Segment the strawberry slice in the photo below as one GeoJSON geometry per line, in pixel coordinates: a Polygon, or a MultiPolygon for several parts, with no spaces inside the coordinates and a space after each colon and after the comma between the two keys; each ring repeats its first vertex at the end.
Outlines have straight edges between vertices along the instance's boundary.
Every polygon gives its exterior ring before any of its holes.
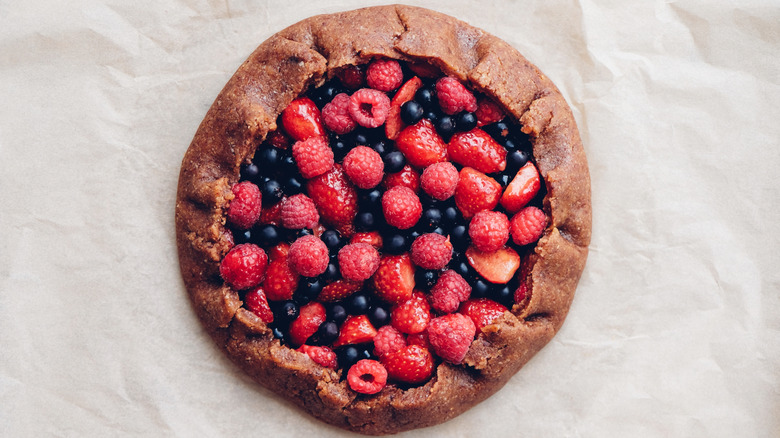
{"type": "Polygon", "coordinates": [[[510,248],[505,247],[493,252],[482,252],[471,246],[466,251],[466,257],[470,265],[484,278],[491,283],[500,284],[505,284],[510,281],[520,265],[520,257],[516,251],[510,248]]]}
{"type": "Polygon", "coordinates": [[[259,286],[258,286],[247,292],[244,301],[247,308],[261,319],[264,323],[269,323],[273,322],[274,317],[269,305],[263,289],[259,286]]]}
{"type": "Polygon", "coordinates": [[[509,214],[513,214],[519,211],[535,197],[541,186],[539,174],[533,163],[528,162],[520,169],[505,190],[500,200],[501,205],[506,209],[509,214]]]}
{"type": "Polygon", "coordinates": [[[339,301],[347,297],[360,290],[363,284],[362,282],[355,282],[339,279],[323,287],[322,290],[316,299],[321,302],[334,302],[339,301]]]}
{"type": "Polygon", "coordinates": [[[372,278],[374,290],[376,294],[379,298],[391,303],[400,303],[409,299],[412,295],[415,283],[414,274],[415,269],[408,254],[384,256],[381,260],[378,268],[372,278]]]}
{"type": "Polygon", "coordinates": [[[322,221],[334,227],[343,234],[350,229],[357,211],[357,190],[348,179],[345,173],[340,165],[335,164],[333,168],[321,175],[307,181],[307,191],[318,210],[322,221]]]}
{"type": "Polygon", "coordinates": [[[349,244],[361,243],[365,243],[370,245],[374,247],[379,251],[383,246],[383,240],[381,234],[377,231],[372,231],[368,232],[359,232],[354,234],[350,240],[349,244]]]}
{"type": "Polygon", "coordinates": [[[402,121],[400,116],[401,110],[401,106],[414,98],[415,94],[422,85],[421,79],[415,76],[402,85],[391,101],[391,106],[385,124],[385,129],[386,137],[391,140],[395,140],[406,125],[402,121]]]}
{"type": "Polygon", "coordinates": [[[388,373],[388,377],[399,382],[413,384],[419,384],[424,382],[429,379],[432,375],[434,363],[432,354],[427,348],[416,345],[410,345],[392,353],[387,354],[381,357],[380,361],[385,367],[388,373]]]}
{"type": "Polygon", "coordinates": [[[419,173],[410,166],[406,165],[399,172],[386,175],[383,182],[386,190],[396,186],[401,186],[408,187],[416,193],[419,191],[421,178],[419,173]]]}
{"type": "Polygon", "coordinates": [[[471,167],[484,173],[495,173],[503,171],[506,167],[506,158],[507,152],[505,148],[498,143],[488,134],[479,128],[475,128],[467,132],[461,132],[454,135],[450,141],[448,147],[448,152],[450,160],[461,165],[471,167]]]}
{"type": "Polygon", "coordinates": [[[287,257],[289,252],[289,245],[285,243],[280,243],[269,251],[269,264],[266,271],[266,278],[262,284],[269,300],[275,301],[291,299],[298,286],[299,275],[290,269],[287,261],[287,257]]]}
{"type": "Polygon", "coordinates": [[[485,298],[469,299],[460,305],[459,312],[471,318],[476,327],[476,332],[481,333],[483,327],[491,324],[508,310],[505,306],[495,301],[485,298]]]}
{"type": "Polygon", "coordinates": [[[280,202],[270,207],[262,209],[257,224],[262,224],[264,225],[269,224],[277,226],[281,226],[281,210],[283,205],[287,198],[283,197],[280,202]]]}
{"type": "Polygon", "coordinates": [[[358,316],[351,316],[345,321],[341,327],[339,336],[333,344],[333,347],[337,347],[352,344],[359,344],[371,342],[378,332],[371,323],[366,315],[360,315],[358,316]]]}
{"type": "Polygon", "coordinates": [[[296,141],[302,141],[315,136],[325,136],[326,134],[321,122],[321,114],[315,103],[307,97],[303,97],[293,101],[282,111],[282,124],[286,133],[296,141]]]}
{"type": "Polygon", "coordinates": [[[296,350],[305,353],[316,363],[322,366],[333,369],[337,369],[337,356],[331,349],[325,346],[312,346],[303,344],[296,350]]]}
{"type": "Polygon", "coordinates": [[[447,157],[447,145],[438,134],[430,120],[424,118],[414,125],[407,127],[401,131],[396,140],[396,146],[405,156],[408,162],[413,166],[424,168],[433,163],[446,161],[447,157]]]}
{"type": "Polygon", "coordinates": [[[498,204],[502,188],[500,184],[492,178],[477,170],[469,167],[464,167],[459,174],[459,181],[454,196],[456,205],[466,219],[470,219],[478,212],[484,210],[491,210],[498,204]]]}
{"type": "Polygon", "coordinates": [[[324,307],[321,303],[315,301],[307,304],[301,307],[299,315],[290,325],[289,329],[290,341],[293,346],[298,347],[303,344],[316,332],[319,327],[326,319],[326,311],[324,307]]]}
{"type": "Polygon", "coordinates": [[[422,292],[417,291],[412,294],[411,298],[404,302],[393,307],[391,315],[391,325],[402,333],[411,334],[415,334],[424,331],[431,319],[431,307],[426,297],[422,292]]]}

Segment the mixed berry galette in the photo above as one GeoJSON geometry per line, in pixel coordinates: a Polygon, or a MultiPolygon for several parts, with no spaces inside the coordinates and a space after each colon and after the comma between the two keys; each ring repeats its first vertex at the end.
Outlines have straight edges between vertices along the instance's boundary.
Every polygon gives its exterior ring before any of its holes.
{"type": "Polygon", "coordinates": [[[450,17],[418,7],[388,6],[313,17],[285,29],[262,44],[235,73],[207,114],[183,160],[175,212],[181,272],[197,313],[210,334],[231,359],[256,380],[326,422],[365,434],[383,434],[436,424],[456,416],[496,391],[554,336],[564,320],[585,262],[590,235],[590,190],[586,160],[572,114],[558,90],[543,74],[503,41],[450,17]]]}

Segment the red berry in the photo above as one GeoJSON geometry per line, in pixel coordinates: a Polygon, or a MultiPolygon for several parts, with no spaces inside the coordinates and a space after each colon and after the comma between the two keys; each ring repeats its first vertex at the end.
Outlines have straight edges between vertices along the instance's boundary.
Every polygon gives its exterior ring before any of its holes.
{"type": "Polygon", "coordinates": [[[507,247],[503,247],[498,250],[491,252],[481,252],[472,245],[465,252],[469,264],[484,278],[488,281],[495,284],[505,284],[510,281],[519,267],[521,260],[519,255],[514,249],[507,247]]]}
{"type": "Polygon", "coordinates": [[[491,100],[487,99],[478,100],[478,107],[475,113],[477,120],[477,125],[479,127],[501,121],[504,117],[504,113],[500,106],[491,100]]]}
{"type": "Polygon", "coordinates": [[[421,178],[421,185],[423,190],[429,195],[434,198],[442,201],[447,199],[454,195],[459,179],[458,171],[452,163],[447,162],[432,164],[424,169],[421,178]]]}
{"type": "Polygon", "coordinates": [[[329,146],[325,137],[311,137],[305,140],[296,142],[292,148],[293,157],[300,172],[303,177],[309,179],[325,173],[333,167],[334,161],[334,156],[333,152],[329,146]]]}
{"type": "Polygon", "coordinates": [[[305,140],[312,137],[318,137],[326,135],[321,123],[321,115],[319,110],[313,101],[306,97],[293,100],[282,113],[282,124],[285,130],[294,140],[299,141],[305,140]]]}
{"type": "Polygon", "coordinates": [[[384,179],[384,183],[385,189],[389,189],[393,187],[400,186],[407,187],[416,193],[419,191],[420,185],[420,176],[410,165],[405,165],[401,171],[386,175],[384,179]]]}
{"type": "Polygon", "coordinates": [[[372,276],[379,266],[380,258],[377,249],[370,245],[365,243],[358,243],[354,244],[349,244],[343,247],[338,254],[338,260],[341,274],[344,279],[352,281],[362,281],[366,280],[372,276]]]}
{"type": "Polygon", "coordinates": [[[268,208],[262,209],[260,216],[257,223],[262,224],[270,224],[278,226],[282,225],[281,224],[281,210],[285,200],[287,199],[284,196],[281,201],[268,208]]]}
{"type": "Polygon", "coordinates": [[[518,245],[527,245],[537,241],[542,235],[547,224],[547,217],[543,211],[530,205],[519,212],[512,217],[510,227],[513,241],[518,245]]]}
{"type": "Polygon", "coordinates": [[[468,300],[461,305],[459,311],[460,313],[469,317],[474,322],[476,329],[476,333],[481,333],[483,327],[491,324],[506,312],[507,308],[502,304],[486,298],[480,298],[478,299],[468,300]]]}
{"type": "Polygon", "coordinates": [[[381,357],[387,354],[392,353],[406,347],[406,340],[403,334],[395,328],[390,325],[385,325],[378,329],[377,334],[374,338],[373,342],[374,344],[374,354],[379,357],[381,357]]]}
{"type": "Polygon", "coordinates": [[[411,334],[407,336],[407,345],[417,345],[425,348],[429,350],[431,349],[430,342],[429,344],[428,338],[427,331],[423,331],[415,334],[411,334]]]}
{"type": "Polygon", "coordinates": [[[357,212],[357,190],[348,180],[340,165],[336,165],[326,173],[307,181],[307,192],[317,207],[323,221],[339,230],[342,234],[352,226],[352,222],[357,212]]]}
{"type": "Polygon", "coordinates": [[[434,163],[446,161],[447,157],[447,145],[438,134],[430,120],[424,118],[417,123],[403,129],[396,139],[396,146],[404,155],[409,163],[413,166],[424,168],[434,163]]]}
{"type": "Polygon", "coordinates": [[[247,292],[244,301],[247,308],[264,322],[268,324],[272,322],[274,318],[273,313],[270,308],[265,293],[261,287],[256,287],[247,292]]]}
{"type": "Polygon", "coordinates": [[[325,104],[322,110],[322,120],[326,128],[335,133],[341,135],[348,133],[355,129],[357,124],[352,118],[349,112],[349,108],[351,99],[349,95],[345,93],[340,93],[333,98],[329,103],[325,104]]]}
{"type": "Polygon", "coordinates": [[[482,210],[492,210],[498,203],[501,193],[502,186],[495,180],[481,172],[469,167],[464,167],[460,172],[458,184],[454,195],[456,205],[466,219],[470,219],[473,215],[482,210]]]}
{"type": "Polygon", "coordinates": [[[365,73],[361,67],[356,65],[348,65],[339,70],[336,75],[347,89],[355,90],[362,87],[365,82],[365,73]]]}
{"type": "Polygon", "coordinates": [[[411,253],[412,261],[418,266],[424,269],[433,270],[438,270],[444,268],[449,262],[452,256],[452,246],[448,237],[435,233],[425,233],[416,238],[411,247],[411,253]]]}
{"type": "Polygon", "coordinates": [[[367,394],[375,394],[379,392],[386,386],[387,376],[387,372],[385,368],[380,362],[369,359],[362,359],[353,365],[349,370],[347,374],[347,381],[351,389],[358,393],[367,394]]]}
{"type": "Polygon", "coordinates": [[[495,173],[503,171],[506,167],[506,158],[507,152],[505,148],[499,144],[488,134],[479,128],[475,128],[470,131],[457,133],[451,139],[448,146],[448,153],[450,160],[464,166],[471,167],[484,173],[495,173]]]}
{"type": "Polygon", "coordinates": [[[329,348],[325,346],[312,346],[304,344],[300,346],[297,350],[306,354],[316,363],[327,368],[336,369],[337,367],[337,355],[329,348]]]}
{"type": "Polygon", "coordinates": [[[422,213],[422,206],[418,197],[411,189],[401,186],[396,186],[386,191],[382,197],[382,204],[384,216],[389,225],[402,229],[407,229],[413,227],[421,217],[422,213]]]}
{"type": "Polygon", "coordinates": [[[297,239],[290,247],[288,257],[288,263],[291,269],[301,275],[307,277],[315,277],[325,272],[329,263],[329,256],[327,247],[320,239],[312,235],[306,235],[297,239]]]}
{"type": "Polygon", "coordinates": [[[250,288],[260,283],[265,275],[268,260],[265,251],[256,245],[247,243],[234,246],[225,256],[222,260],[220,266],[220,273],[223,279],[233,288],[237,290],[241,290],[250,288]]]}
{"type": "Polygon", "coordinates": [[[471,293],[471,287],[467,281],[460,275],[452,270],[448,270],[441,274],[437,282],[431,290],[431,305],[438,313],[451,313],[457,310],[460,303],[468,299],[471,293]]]}
{"type": "Polygon", "coordinates": [[[405,126],[400,116],[402,104],[414,99],[415,94],[422,85],[422,81],[417,77],[413,77],[404,84],[392,98],[389,113],[385,125],[385,133],[387,138],[391,140],[395,140],[405,126]]]}
{"type": "Polygon", "coordinates": [[[281,243],[269,251],[269,257],[270,261],[266,271],[266,277],[262,284],[265,290],[266,295],[270,300],[275,301],[286,300],[291,299],[293,294],[298,287],[299,275],[292,270],[288,263],[289,245],[285,243],[281,243]]]}
{"type": "Polygon", "coordinates": [[[400,86],[403,79],[403,71],[398,61],[392,60],[377,59],[371,62],[368,67],[366,74],[366,82],[369,87],[380,91],[387,92],[394,90],[400,86]]]}
{"type": "Polygon", "coordinates": [[[517,289],[514,294],[514,302],[518,304],[522,302],[527,298],[529,294],[528,293],[529,289],[527,285],[524,283],[520,283],[519,287],[517,289]]]}
{"type": "Polygon", "coordinates": [[[324,286],[317,298],[318,301],[325,302],[334,302],[342,300],[360,290],[363,286],[363,282],[354,282],[342,279],[340,279],[324,286]]]}
{"type": "Polygon", "coordinates": [[[286,228],[291,229],[313,228],[319,222],[319,214],[313,201],[307,196],[303,194],[298,194],[286,199],[282,205],[281,216],[282,225],[286,228]]]}
{"type": "Polygon", "coordinates": [[[387,255],[381,258],[379,266],[372,279],[375,294],[381,299],[390,303],[397,303],[407,301],[411,296],[415,285],[414,272],[414,267],[408,254],[400,255],[387,255]]]}
{"type": "Polygon", "coordinates": [[[261,192],[255,184],[245,181],[232,185],[232,192],[234,197],[229,206],[227,213],[227,221],[233,226],[240,229],[249,229],[257,222],[260,216],[262,207],[261,200],[261,192]]]}
{"type": "Polygon", "coordinates": [[[383,240],[381,234],[377,231],[372,231],[370,232],[359,232],[353,235],[350,241],[351,244],[360,243],[365,243],[370,245],[380,250],[383,246],[383,240]]]}
{"type": "Polygon", "coordinates": [[[373,326],[366,315],[359,315],[357,316],[350,316],[341,326],[339,336],[333,344],[333,347],[337,347],[345,345],[366,343],[371,342],[378,332],[373,326]]]}
{"type": "Polygon", "coordinates": [[[453,313],[432,319],[427,329],[429,341],[435,353],[445,361],[455,364],[461,363],[467,352],[474,338],[476,331],[476,327],[471,319],[459,313],[453,313]]]}
{"type": "Polygon", "coordinates": [[[291,139],[280,130],[278,130],[269,132],[266,138],[266,142],[271,145],[277,148],[282,149],[287,149],[292,144],[291,139]]]}
{"type": "Polygon", "coordinates": [[[417,345],[410,345],[399,350],[380,357],[380,361],[386,368],[389,378],[399,382],[411,384],[419,384],[425,382],[432,376],[434,364],[433,356],[428,349],[417,345]]]}
{"type": "Polygon", "coordinates": [[[468,232],[473,245],[482,252],[490,252],[495,251],[504,246],[508,240],[509,236],[509,221],[505,214],[495,211],[484,210],[476,213],[469,224],[468,232]]]}
{"type": "Polygon", "coordinates": [[[387,95],[380,91],[368,88],[363,88],[353,93],[350,99],[349,111],[350,115],[359,125],[369,128],[375,128],[384,124],[389,112],[390,106],[390,100],[387,95]]]}
{"type": "Polygon", "coordinates": [[[443,77],[436,82],[436,93],[440,106],[445,113],[451,115],[464,111],[473,112],[478,109],[476,97],[459,81],[453,77],[443,77]]]}
{"type": "Polygon", "coordinates": [[[402,333],[413,334],[423,332],[431,319],[430,306],[424,294],[416,290],[408,300],[393,307],[391,314],[391,325],[402,333]]]}
{"type": "Polygon", "coordinates": [[[297,347],[303,344],[315,333],[319,327],[326,319],[326,311],[323,305],[319,302],[313,301],[301,307],[299,315],[290,325],[289,329],[290,341],[293,346],[297,347]]]}
{"type": "Polygon", "coordinates": [[[378,185],[382,180],[384,173],[384,163],[380,155],[374,149],[364,146],[358,146],[350,150],[343,160],[343,168],[349,178],[358,188],[365,189],[369,189],[378,185]]]}
{"type": "Polygon", "coordinates": [[[518,212],[536,196],[541,186],[539,174],[533,163],[527,162],[517,173],[505,190],[500,200],[501,205],[511,214],[518,212]]]}

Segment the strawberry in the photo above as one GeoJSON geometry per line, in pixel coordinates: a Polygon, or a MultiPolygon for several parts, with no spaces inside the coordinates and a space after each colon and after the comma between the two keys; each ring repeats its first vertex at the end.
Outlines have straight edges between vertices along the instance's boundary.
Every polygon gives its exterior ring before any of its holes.
{"type": "Polygon", "coordinates": [[[307,304],[301,307],[299,315],[290,325],[289,329],[290,341],[293,346],[298,347],[305,343],[308,338],[312,336],[326,319],[326,311],[324,307],[321,303],[315,301],[307,304]]]}
{"type": "Polygon", "coordinates": [[[498,143],[488,134],[479,128],[475,128],[467,132],[461,132],[454,135],[450,141],[447,150],[450,160],[461,165],[471,167],[484,173],[496,173],[502,171],[506,168],[506,158],[507,152],[505,148],[498,143]]]}
{"type": "Polygon", "coordinates": [[[405,165],[401,171],[386,175],[384,179],[384,186],[386,190],[396,186],[404,186],[409,188],[415,192],[418,192],[420,188],[420,176],[410,165],[405,165]]]}
{"type": "Polygon", "coordinates": [[[372,278],[374,290],[376,294],[379,298],[391,303],[399,303],[408,300],[411,296],[415,285],[414,272],[414,267],[408,254],[403,254],[399,255],[389,255],[382,257],[378,268],[372,278]]]}
{"type": "Polygon", "coordinates": [[[288,197],[283,197],[280,202],[270,207],[262,209],[257,223],[265,225],[268,224],[278,226],[280,226],[282,221],[281,214],[282,208],[287,198],[288,197]]]}
{"type": "Polygon", "coordinates": [[[381,234],[377,231],[372,231],[368,232],[359,232],[354,234],[350,240],[349,244],[362,243],[366,243],[374,247],[378,250],[382,248],[383,244],[383,240],[381,234]]]}
{"type": "Polygon", "coordinates": [[[318,209],[322,221],[335,227],[343,234],[352,229],[352,223],[357,211],[357,190],[348,179],[341,166],[335,165],[330,170],[321,175],[311,179],[307,183],[307,189],[309,196],[314,202],[318,209]]]}
{"type": "Polygon", "coordinates": [[[387,119],[385,123],[385,133],[387,138],[391,140],[395,140],[405,126],[400,117],[401,107],[403,104],[413,99],[418,89],[422,86],[422,82],[419,78],[415,76],[402,85],[400,89],[396,93],[391,101],[391,105],[387,119]]]}
{"type": "Polygon", "coordinates": [[[477,333],[481,333],[482,328],[493,323],[498,318],[506,312],[507,308],[503,305],[495,301],[486,298],[470,299],[461,304],[459,312],[471,318],[475,325],[477,333]]]}
{"type": "Polygon", "coordinates": [[[493,252],[482,252],[471,246],[466,251],[466,257],[470,265],[484,278],[491,283],[500,284],[505,284],[510,281],[520,265],[520,257],[516,251],[510,248],[505,247],[493,252]]]}
{"type": "Polygon", "coordinates": [[[438,134],[430,120],[424,118],[414,125],[407,127],[401,131],[396,140],[396,146],[405,156],[408,162],[413,166],[423,168],[434,163],[446,161],[447,157],[447,145],[438,134]]]}
{"type": "Polygon", "coordinates": [[[388,373],[388,377],[399,382],[413,384],[419,384],[424,382],[430,378],[433,372],[434,361],[432,355],[428,349],[417,345],[410,345],[399,350],[385,355],[380,358],[380,362],[384,365],[388,373]]]}
{"type": "Polygon", "coordinates": [[[261,319],[264,323],[269,323],[273,322],[274,317],[267,300],[267,298],[262,288],[258,286],[247,292],[244,301],[247,308],[261,319]]]}
{"type": "Polygon", "coordinates": [[[431,348],[430,343],[428,339],[427,331],[423,331],[415,334],[411,334],[407,336],[407,345],[417,345],[426,348],[430,350],[431,348]]]}
{"type": "Polygon", "coordinates": [[[421,333],[427,326],[431,318],[430,305],[423,292],[415,291],[407,301],[397,305],[392,309],[391,318],[391,325],[402,333],[411,334],[421,333]]]}
{"type": "Polygon", "coordinates": [[[307,97],[303,97],[293,101],[286,107],[282,113],[282,124],[286,133],[296,141],[300,141],[317,136],[325,136],[326,134],[321,122],[321,114],[315,103],[307,97]]]}
{"type": "Polygon", "coordinates": [[[312,346],[303,344],[296,350],[298,351],[307,354],[314,362],[322,366],[333,369],[337,369],[337,356],[331,349],[325,346],[312,346]]]}
{"type": "Polygon", "coordinates": [[[476,213],[483,210],[491,210],[498,204],[502,188],[500,184],[492,178],[479,171],[469,167],[465,167],[460,171],[459,180],[454,196],[456,205],[466,219],[470,219],[476,213]]]}
{"type": "Polygon", "coordinates": [[[536,196],[541,186],[539,174],[533,163],[527,162],[517,173],[505,190],[500,200],[501,205],[506,209],[508,213],[513,214],[519,211],[536,196]]]}
{"type": "Polygon", "coordinates": [[[371,342],[378,332],[371,323],[366,315],[349,316],[341,327],[339,336],[333,344],[333,347],[337,347],[345,345],[366,343],[371,342]]]}
{"type": "Polygon", "coordinates": [[[325,302],[334,302],[339,301],[347,297],[360,290],[363,286],[363,282],[354,282],[340,279],[324,286],[317,298],[318,301],[325,302]]]}
{"type": "Polygon", "coordinates": [[[280,243],[269,251],[269,264],[266,271],[266,278],[262,284],[268,299],[275,301],[291,299],[294,292],[298,288],[299,275],[291,270],[288,264],[287,258],[289,251],[289,245],[285,243],[280,243]]]}

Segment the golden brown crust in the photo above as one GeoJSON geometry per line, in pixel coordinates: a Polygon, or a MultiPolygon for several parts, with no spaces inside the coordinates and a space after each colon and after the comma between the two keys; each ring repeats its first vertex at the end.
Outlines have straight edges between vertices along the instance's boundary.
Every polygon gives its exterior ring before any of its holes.
{"type": "Polygon", "coordinates": [[[386,434],[435,424],[451,419],[494,393],[556,334],[566,316],[587,255],[591,227],[590,184],[585,155],[571,111],[559,91],[538,69],[504,41],[451,17],[422,8],[393,5],[311,17],[277,33],[258,47],[229,81],[208,112],[182,162],[176,205],[176,228],[181,271],[196,312],[218,345],[244,370],[263,385],[288,398],[318,418],[341,427],[368,434],[386,434]],[[282,346],[256,316],[242,309],[239,295],[223,284],[218,274],[219,261],[229,247],[224,235],[224,211],[232,197],[229,187],[238,180],[240,164],[251,158],[259,141],[275,128],[279,112],[311,85],[319,84],[347,64],[364,64],[376,56],[412,61],[425,61],[462,80],[501,103],[533,138],[534,154],[546,188],[544,206],[552,221],[524,269],[531,298],[490,326],[473,343],[462,366],[439,365],[432,380],[420,387],[402,390],[391,384],[375,396],[360,396],[348,389],[338,372],[314,364],[306,355],[282,346]]]}

